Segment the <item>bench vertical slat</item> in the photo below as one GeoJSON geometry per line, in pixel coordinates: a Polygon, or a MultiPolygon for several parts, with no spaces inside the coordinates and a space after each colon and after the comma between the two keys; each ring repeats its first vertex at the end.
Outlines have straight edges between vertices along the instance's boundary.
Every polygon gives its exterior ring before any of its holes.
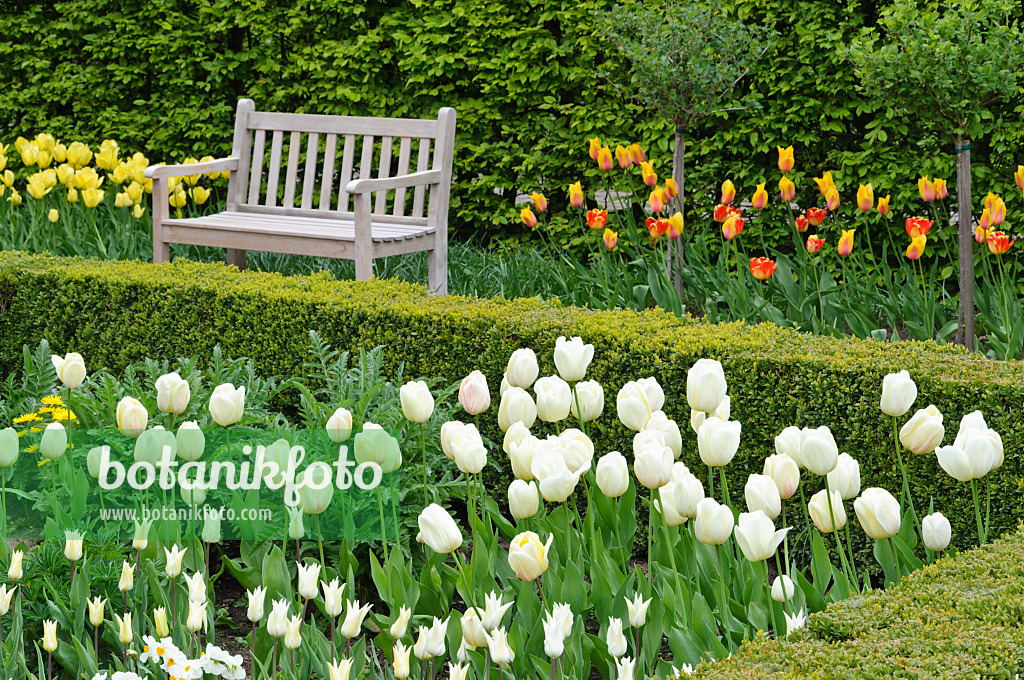
{"type": "MultiPolygon", "coordinates": [[[[398,165],[396,172],[396,176],[408,174],[411,151],[411,138],[407,137],[402,137],[401,142],[398,165]]],[[[393,214],[396,216],[403,216],[405,210],[406,188],[403,187],[396,190],[394,198],[394,207],[393,214]]]]}
{"type": "Polygon", "coordinates": [[[277,202],[277,189],[280,170],[283,136],[283,131],[279,130],[275,130],[273,134],[271,151],[268,174],[268,184],[265,205],[272,207],[276,206],[277,202]]]}
{"type": "Polygon", "coordinates": [[[308,135],[307,152],[307,156],[303,176],[303,187],[301,208],[306,209],[312,209],[312,204],[313,191],[316,178],[316,163],[318,155],[319,141],[319,137],[318,133],[314,132],[308,135]]]}
{"type": "MultiPolygon", "coordinates": [[[[419,146],[417,166],[417,172],[425,171],[429,169],[431,142],[432,140],[428,138],[419,139],[419,146]]],[[[423,218],[424,212],[425,186],[422,185],[415,187],[412,214],[413,217],[423,218]]]]}
{"type": "MultiPolygon", "coordinates": [[[[390,177],[390,171],[392,160],[392,137],[386,135],[382,140],[379,165],[378,174],[378,178],[386,178],[390,177]]],[[[376,201],[374,214],[383,215],[386,211],[387,191],[378,191],[376,194],[376,201]]]]}
{"type": "Polygon", "coordinates": [[[248,193],[247,203],[255,205],[259,202],[260,191],[262,186],[262,170],[265,142],[265,130],[257,130],[254,136],[253,150],[248,193]]]}
{"type": "Polygon", "coordinates": [[[325,154],[322,172],[321,183],[321,189],[318,209],[322,211],[326,211],[330,209],[331,196],[333,185],[333,180],[336,148],[337,134],[331,133],[327,135],[325,146],[325,154]]]}
{"type": "Polygon", "coordinates": [[[298,131],[292,131],[290,135],[288,159],[285,181],[285,190],[283,202],[283,207],[294,207],[295,196],[297,181],[297,176],[302,132],[298,131]]]}
{"type": "Polygon", "coordinates": [[[255,110],[254,102],[249,99],[240,99],[236,111],[236,119],[232,145],[232,156],[239,158],[239,166],[237,170],[229,175],[229,180],[226,207],[228,211],[236,210],[237,204],[245,202],[249,178],[252,149],[252,132],[249,126],[250,117],[255,110]]]}
{"type": "Polygon", "coordinates": [[[346,191],[347,184],[351,180],[355,153],[356,135],[346,135],[345,140],[339,190],[339,198],[337,210],[343,212],[348,212],[348,194],[346,191]]]}
{"type": "MultiPolygon", "coordinates": [[[[374,151],[374,136],[368,135],[363,137],[363,142],[361,159],[359,171],[359,179],[372,178],[372,163],[374,151]]],[[[355,208],[355,197],[353,200],[353,212],[355,208]]]]}

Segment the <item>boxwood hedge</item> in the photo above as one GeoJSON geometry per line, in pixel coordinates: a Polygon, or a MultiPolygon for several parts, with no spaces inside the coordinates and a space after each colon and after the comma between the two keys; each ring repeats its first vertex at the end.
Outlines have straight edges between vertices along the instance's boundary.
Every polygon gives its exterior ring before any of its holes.
{"type": "MultiPolygon", "coordinates": [[[[0,367],[6,374],[19,366],[21,347],[46,338],[56,352],[79,351],[91,367],[105,366],[115,371],[143,358],[168,359],[194,355],[207,356],[218,342],[228,356],[252,358],[261,374],[301,376],[311,329],[342,350],[386,345],[391,368],[404,361],[406,376],[435,377],[453,383],[476,368],[484,371],[495,394],[510,352],[525,345],[537,351],[543,375],[554,372],[552,349],[558,335],[580,335],[597,349],[587,376],[601,382],[606,392],[605,415],[596,423],[598,454],[613,449],[630,452],[630,434],[615,418],[615,394],[625,381],[654,374],[666,390],[666,412],[680,423],[684,438],[683,460],[695,470],[702,470],[685,400],[685,373],[697,358],[721,359],[729,382],[733,417],[743,423],[742,446],[728,472],[734,491],[773,449],[774,436],[786,425],[830,426],[841,448],[861,461],[863,485],[899,489],[900,479],[893,452],[892,424],[877,408],[884,374],[907,368],[919,386],[918,407],[935,404],[946,416],[948,444],[962,415],[978,408],[1005,440],[1005,465],[991,477],[991,536],[1013,529],[1019,517],[1023,466],[1019,452],[1024,423],[1024,374],[1017,363],[992,362],[956,347],[914,342],[887,343],[810,336],[769,325],[711,324],[673,317],[658,310],[601,312],[531,299],[508,300],[433,296],[420,286],[397,281],[341,282],[325,274],[291,277],[181,261],[159,266],[136,262],[109,262],[0,252],[0,367]]],[[[941,470],[934,456],[907,456],[912,489],[920,510],[931,501],[952,520],[955,544],[971,546],[975,533],[970,493],[941,470]]],[[[807,495],[818,489],[821,480],[804,478],[807,495]]],[[[494,429],[496,417],[480,421],[494,429]]],[[[499,441],[500,431],[484,432],[499,441]]]]}
{"type": "Polygon", "coordinates": [[[705,666],[696,675],[703,680],[830,678],[888,679],[893,678],[926,678],[933,680],[972,678],[1016,678],[1024,665],[1024,531],[1019,530],[987,546],[941,560],[918,571],[888,590],[842,601],[809,618],[807,629],[782,640],[761,639],[744,645],[730,659],[705,666]]]}

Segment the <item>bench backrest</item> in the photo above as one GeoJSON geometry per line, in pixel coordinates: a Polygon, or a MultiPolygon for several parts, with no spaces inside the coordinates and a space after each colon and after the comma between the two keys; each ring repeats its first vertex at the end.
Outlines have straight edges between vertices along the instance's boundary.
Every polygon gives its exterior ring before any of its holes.
{"type": "Polygon", "coordinates": [[[441,184],[433,189],[423,187],[375,192],[372,198],[374,221],[443,226],[446,221],[454,145],[455,109],[441,108],[437,119],[397,119],[266,112],[256,111],[252,100],[242,99],[237,108],[232,155],[240,158],[240,169],[230,177],[227,210],[232,211],[353,219],[353,201],[344,188],[351,179],[383,178],[434,169],[443,171],[441,184]],[[441,225],[437,225],[439,213],[444,215],[441,225]]]}

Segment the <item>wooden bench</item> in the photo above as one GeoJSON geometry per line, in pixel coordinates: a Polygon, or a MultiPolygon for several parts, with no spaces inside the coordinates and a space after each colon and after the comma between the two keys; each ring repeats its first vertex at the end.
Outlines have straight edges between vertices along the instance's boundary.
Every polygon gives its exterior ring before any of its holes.
{"type": "Polygon", "coordinates": [[[353,259],[358,281],[373,278],[373,258],[428,251],[428,288],[441,294],[447,293],[447,224],[456,120],[455,109],[442,107],[436,120],[372,118],[264,112],[256,111],[252,100],[244,99],[238,102],[231,157],[187,165],[154,165],[145,171],[153,180],[153,261],[161,264],[169,259],[169,243],[175,243],[226,248],[228,263],[244,270],[246,250],[353,259]],[[224,171],[230,172],[225,212],[202,217],[174,218],[169,209],[168,178],[224,171]],[[286,157],[281,187],[282,159],[286,157]]]}

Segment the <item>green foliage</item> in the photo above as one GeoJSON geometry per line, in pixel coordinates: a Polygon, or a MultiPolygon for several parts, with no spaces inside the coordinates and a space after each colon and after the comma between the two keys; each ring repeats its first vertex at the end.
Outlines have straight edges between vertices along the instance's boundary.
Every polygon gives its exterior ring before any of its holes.
{"type": "Polygon", "coordinates": [[[1017,79],[1024,62],[1024,52],[1019,48],[1024,38],[1012,14],[1018,7],[1003,0],[969,0],[944,4],[941,10],[933,2],[923,7],[915,0],[899,0],[883,12],[880,21],[885,37],[880,39],[878,28],[867,28],[849,50],[863,88],[875,97],[889,97],[898,101],[914,115],[931,122],[946,138],[975,137],[990,130],[994,121],[986,108],[994,101],[1013,97],[1017,92],[1017,79]]]}
{"type": "Polygon", "coordinates": [[[836,603],[810,618],[805,632],[780,640],[761,639],[743,646],[732,658],[701,668],[695,676],[707,680],[826,678],[862,678],[925,677],[938,679],[971,677],[1014,678],[1024,666],[1022,617],[1024,594],[1020,565],[1024,555],[1024,533],[1018,531],[990,545],[938,561],[908,576],[897,587],[836,603]]]}
{"type": "MultiPolygon", "coordinates": [[[[310,329],[336,348],[351,351],[386,346],[382,371],[393,371],[404,362],[404,374],[456,382],[476,368],[484,372],[495,395],[511,351],[522,346],[537,350],[543,375],[554,372],[552,351],[558,335],[579,335],[595,345],[595,358],[587,374],[605,387],[607,413],[593,425],[597,451],[630,451],[631,434],[615,418],[614,395],[627,380],[654,375],[666,389],[666,414],[683,425],[683,463],[701,472],[684,389],[687,370],[698,357],[721,359],[729,382],[734,418],[743,423],[743,446],[727,471],[733,486],[762,469],[763,459],[774,451],[774,438],[786,425],[830,426],[841,448],[861,461],[863,485],[897,490],[902,482],[893,451],[892,423],[878,408],[883,376],[907,368],[919,386],[918,407],[934,404],[946,415],[948,439],[962,416],[978,408],[1006,443],[1006,463],[983,486],[992,485],[992,535],[1006,531],[1016,523],[1024,466],[1017,452],[1024,430],[1024,377],[1014,363],[991,362],[956,347],[915,342],[886,343],[811,336],[765,324],[750,326],[741,322],[714,325],[676,318],[660,310],[600,312],[531,299],[507,300],[432,296],[421,286],[395,281],[364,283],[334,280],[323,274],[293,277],[254,272],[239,273],[221,266],[180,261],[168,265],[67,259],[8,253],[0,254],[0,371],[11,372],[21,365],[22,345],[47,337],[54,352],[79,351],[89,366],[117,371],[146,357],[159,361],[184,356],[208,357],[219,343],[225,356],[250,358],[261,375],[304,376],[309,372],[299,359],[306,355],[310,329]]],[[[933,498],[936,508],[952,520],[955,545],[969,545],[974,534],[972,500],[964,487],[942,472],[933,456],[912,456],[907,464],[914,500],[922,508],[933,498]]],[[[494,442],[502,441],[493,416],[480,419],[484,435],[494,442]]],[[[804,477],[806,496],[818,490],[819,479],[804,477]]]]}

